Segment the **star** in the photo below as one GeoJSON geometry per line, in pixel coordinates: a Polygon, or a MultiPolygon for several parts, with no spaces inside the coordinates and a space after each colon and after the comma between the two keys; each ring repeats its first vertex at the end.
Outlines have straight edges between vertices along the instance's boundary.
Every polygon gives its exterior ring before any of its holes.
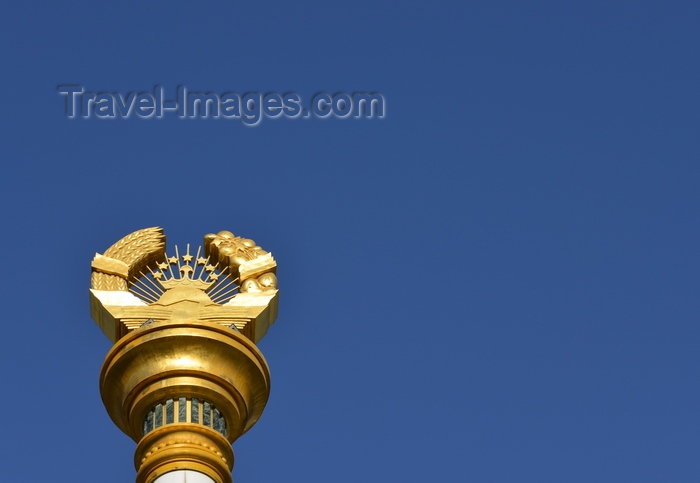
{"type": "Polygon", "coordinates": [[[164,270],[168,268],[168,263],[158,263],[157,265],[160,270],[164,270]]]}
{"type": "Polygon", "coordinates": [[[185,262],[185,263],[189,264],[193,258],[193,256],[187,254],[182,257],[185,262]]]}
{"type": "Polygon", "coordinates": [[[176,264],[178,262],[178,258],[176,257],[171,257],[167,259],[170,264],[176,264]]]}
{"type": "Polygon", "coordinates": [[[213,281],[217,281],[219,277],[219,275],[214,273],[211,273],[209,276],[209,278],[213,281]]]}
{"type": "MultiPolygon", "coordinates": [[[[158,271],[159,272],[153,272],[153,275],[154,279],[159,280],[163,277],[164,274],[162,272],[158,271]]],[[[166,265],[167,267],[167,264],[166,265]]]]}
{"type": "Polygon", "coordinates": [[[196,260],[197,264],[202,265],[206,265],[209,259],[201,257],[196,260]]]}
{"type": "Polygon", "coordinates": [[[216,267],[212,265],[205,265],[204,268],[207,272],[211,272],[215,270],[216,267]]]}

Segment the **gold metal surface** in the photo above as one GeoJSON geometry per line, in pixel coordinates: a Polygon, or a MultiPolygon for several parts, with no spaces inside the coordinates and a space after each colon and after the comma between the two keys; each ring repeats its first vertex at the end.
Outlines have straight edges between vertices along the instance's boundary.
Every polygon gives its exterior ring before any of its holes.
{"type": "Polygon", "coordinates": [[[205,322],[192,321],[179,323],[162,322],[150,324],[125,336],[109,352],[102,367],[100,386],[103,402],[114,423],[124,432],[137,442],[142,438],[142,423],[149,409],[169,398],[198,397],[210,401],[223,412],[229,425],[229,439],[231,443],[251,427],[261,415],[269,395],[269,369],[262,354],[252,342],[234,330],[205,322]]]}
{"type": "Polygon", "coordinates": [[[137,483],[150,483],[164,473],[178,469],[189,469],[205,473],[218,483],[230,483],[234,456],[230,444],[252,427],[261,415],[269,396],[270,380],[267,363],[255,344],[263,337],[276,318],[278,299],[276,264],[272,255],[249,239],[238,237],[227,231],[206,235],[203,247],[191,253],[189,244],[182,255],[177,246],[169,257],[165,250],[165,236],[160,228],[148,228],[130,234],[93,259],[90,296],[91,316],[115,344],[107,355],[100,376],[100,391],[107,411],[116,425],[139,444],[136,451],[137,483]],[[191,418],[194,410],[206,407],[207,415],[191,418]],[[179,419],[172,413],[181,407],[188,417],[179,419]]]}
{"type": "Polygon", "coordinates": [[[137,483],[151,483],[161,475],[174,470],[187,469],[202,472],[218,483],[232,483],[231,472],[234,460],[233,452],[229,442],[217,433],[205,430],[194,425],[172,425],[149,433],[139,444],[135,452],[134,463],[137,470],[137,483]]]}
{"type": "Polygon", "coordinates": [[[247,337],[256,343],[263,337],[276,318],[278,299],[275,259],[252,240],[238,237],[227,231],[206,235],[204,247],[192,255],[188,246],[185,254],[181,256],[177,246],[173,257],[165,253],[165,236],[160,228],[149,228],[137,231],[123,238],[107,250],[104,255],[97,254],[92,262],[91,305],[91,316],[111,341],[115,342],[148,321],[174,321],[193,320],[208,321],[228,327],[233,325],[247,337]]]}

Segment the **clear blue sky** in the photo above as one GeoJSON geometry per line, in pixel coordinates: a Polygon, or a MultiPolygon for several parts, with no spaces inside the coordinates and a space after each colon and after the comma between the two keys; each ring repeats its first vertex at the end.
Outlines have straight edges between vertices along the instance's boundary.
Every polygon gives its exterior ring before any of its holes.
{"type": "Polygon", "coordinates": [[[272,370],[272,396],[260,422],[236,444],[235,482],[683,482],[700,480],[700,343],[699,250],[700,4],[691,1],[487,2],[130,2],[8,2],[0,14],[2,115],[0,197],[5,281],[2,285],[2,481],[15,482],[124,483],[134,481],[133,443],[111,423],[99,397],[98,374],[110,344],[89,317],[88,290],[91,258],[127,233],[148,226],[164,226],[170,244],[200,243],[203,234],[226,229],[257,241],[279,260],[280,317],[260,345],[272,370]],[[380,91],[386,98],[385,119],[266,119],[253,128],[228,120],[67,119],[58,85],[81,84],[86,90],[128,93],[184,85],[193,91],[296,92],[306,100],[318,92],[380,91]]]}

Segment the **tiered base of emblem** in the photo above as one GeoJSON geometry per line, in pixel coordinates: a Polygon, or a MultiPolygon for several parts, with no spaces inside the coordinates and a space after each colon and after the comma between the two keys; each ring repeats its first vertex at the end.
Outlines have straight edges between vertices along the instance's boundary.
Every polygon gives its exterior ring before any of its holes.
{"type": "Polygon", "coordinates": [[[211,479],[215,483],[230,483],[233,458],[232,443],[258,420],[269,397],[269,369],[261,353],[253,343],[235,330],[208,322],[195,321],[186,323],[152,323],[131,332],[117,342],[107,355],[101,374],[101,395],[109,415],[117,426],[138,443],[135,456],[138,483],[163,483],[168,474],[178,471],[194,471],[211,479]]]}

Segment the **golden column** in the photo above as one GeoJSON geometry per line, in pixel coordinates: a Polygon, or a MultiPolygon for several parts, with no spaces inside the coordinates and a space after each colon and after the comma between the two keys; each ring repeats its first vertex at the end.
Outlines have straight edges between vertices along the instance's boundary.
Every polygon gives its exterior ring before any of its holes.
{"type": "Polygon", "coordinates": [[[258,421],[268,399],[270,387],[269,367],[256,345],[277,316],[278,296],[275,261],[271,255],[253,242],[226,231],[204,236],[204,245],[193,255],[188,244],[183,254],[177,246],[169,257],[165,250],[165,237],[161,228],[147,228],[128,235],[92,260],[91,298],[91,316],[114,344],[106,357],[100,376],[100,389],[104,404],[113,422],[137,443],[135,462],[138,483],[185,481],[174,476],[196,473],[195,481],[232,482],[233,453],[231,444],[258,421]]]}

